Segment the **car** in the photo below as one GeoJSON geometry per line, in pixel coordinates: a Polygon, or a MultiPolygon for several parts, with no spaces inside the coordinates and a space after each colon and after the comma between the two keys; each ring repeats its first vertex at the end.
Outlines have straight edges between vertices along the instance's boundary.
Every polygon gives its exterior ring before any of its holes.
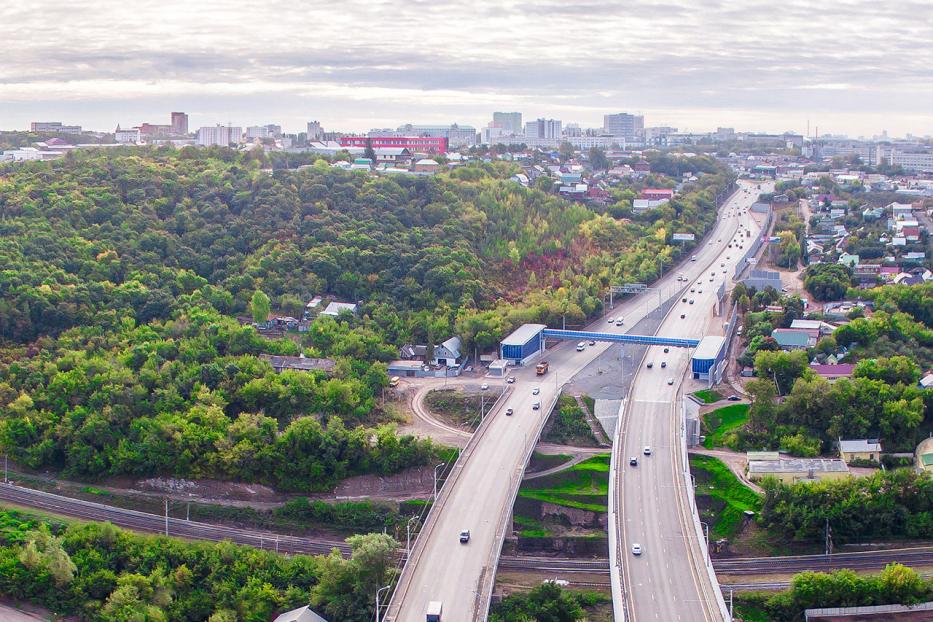
{"type": "Polygon", "coordinates": [[[711,283],[715,280],[712,278],[710,278],[709,281],[711,283]]]}
{"type": "Polygon", "coordinates": [[[594,340],[590,340],[588,343],[589,346],[594,346],[596,345],[596,341],[594,340]]]}
{"type": "Polygon", "coordinates": [[[788,291],[786,287],[782,287],[781,290],[782,293],[787,293],[788,291]]]}
{"type": "Polygon", "coordinates": [[[662,361],[660,366],[662,367],[660,368],[666,368],[667,364],[666,365],[666,361],[662,361]]]}
{"type": "Polygon", "coordinates": [[[579,342],[576,347],[576,352],[580,352],[584,351],[586,346],[585,342],[579,342]]]}
{"type": "Polygon", "coordinates": [[[725,263],[721,263],[721,267],[725,267],[725,263]]]}
{"type": "Polygon", "coordinates": [[[685,296],[683,299],[682,297],[682,302],[685,303],[687,302],[687,298],[685,296]]]}
{"type": "Polygon", "coordinates": [[[652,454],[652,451],[650,446],[645,446],[643,450],[644,455],[649,456],[652,454]]]}
{"type": "Polygon", "coordinates": [[[673,385],[674,383],[674,379],[672,378],[668,378],[667,383],[669,385],[673,385]]]}
{"type": "Polygon", "coordinates": [[[636,543],[635,542],[632,546],[632,554],[636,556],[640,556],[642,553],[642,548],[640,544],[636,543]]]}
{"type": "Polygon", "coordinates": [[[727,400],[730,401],[740,401],[741,399],[740,397],[734,394],[729,396],[728,396],[727,400]]]}
{"type": "Polygon", "coordinates": [[[725,274],[728,272],[725,270],[723,270],[722,273],[725,274]]]}
{"type": "Polygon", "coordinates": [[[680,317],[681,319],[685,319],[685,314],[681,314],[680,317]]]}
{"type": "Polygon", "coordinates": [[[697,291],[699,292],[697,293],[702,294],[703,290],[701,289],[697,291]]]}
{"type": "Polygon", "coordinates": [[[459,539],[460,543],[465,544],[469,542],[470,538],[470,530],[461,530],[459,534],[459,539]]]}
{"type": "Polygon", "coordinates": [[[653,362],[651,362],[649,361],[646,366],[648,369],[652,369],[653,367],[653,362]]]}
{"type": "Polygon", "coordinates": [[[532,408],[534,410],[539,410],[540,408],[540,402],[536,401],[534,403],[533,401],[532,408]]]}
{"type": "Polygon", "coordinates": [[[615,324],[618,328],[619,327],[623,326],[624,322],[624,320],[620,318],[620,319],[617,320],[615,324]]]}
{"type": "Polygon", "coordinates": [[[732,248],[732,244],[730,244],[729,243],[728,248],[732,248]]]}
{"type": "Polygon", "coordinates": [[[534,395],[538,395],[540,392],[540,388],[538,387],[534,387],[532,390],[532,394],[534,395]]]}
{"type": "Polygon", "coordinates": [[[663,350],[664,353],[669,353],[669,348],[667,347],[666,346],[663,350]]]}
{"type": "Polygon", "coordinates": [[[631,456],[629,462],[630,466],[637,466],[638,462],[637,463],[637,459],[635,456],[631,456]]]}
{"type": "Polygon", "coordinates": [[[610,324],[613,324],[615,321],[615,319],[611,317],[606,321],[610,324]]]}
{"type": "Polygon", "coordinates": [[[480,388],[484,391],[487,390],[488,390],[489,386],[488,383],[484,383],[486,382],[482,383],[480,388]]]}
{"type": "Polygon", "coordinates": [[[514,408],[507,408],[505,412],[505,415],[508,416],[512,416],[514,412],[513,409],[514,408]]]}
{"type": "Polygon", "coordinates": [[[506,382],[510,384],[511,384],[515,383],[515,377],[513,376],[509,376],[506,382]]]}
{"type": "Polygon", "coordinates": [[[694,304],[694,299],[690,299],[689,304],[692,304],[690,305],[694,304]]]}
{"type": "Polygon", "coordinates": [[[695,288],[691,288],[690,291],[690,293],[695,293],[695,288]]]}

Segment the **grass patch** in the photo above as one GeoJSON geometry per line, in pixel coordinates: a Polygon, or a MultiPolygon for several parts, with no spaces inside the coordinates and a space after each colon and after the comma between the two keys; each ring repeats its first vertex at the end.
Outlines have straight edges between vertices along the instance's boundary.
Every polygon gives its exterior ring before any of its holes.
{"type": "Polygon", "coordinates": [[[541,522],[526,516],[515,515],[513,519],[514,524],[520,528],[516,530],[519,536],[529,538],[541,538],[550,537],[553,535],[541,522]]]}
{"type": "Polygon", "coordinates": [[[706,432],[704,446],[708,449],[723,446],[725,435],[745,425],[748,419],[749,404],[733,404],[715,410],[704,415],[704,428],[706,432]]]}
{"type": "Polygon", "coordinates": [[[693,394],[695,396],[706,404],[709,404],[717,402],[723,399],[724,396],[715,390],[708,389],[698,391],[693,394]]]}
{"type": "Polygon", "coordinates": [[[542,440],[548,442],[587,447],[597,447],[598,443],[587,421],[585,413],[572,396],[561,396],[546,426],[542,440]]]}
{"type": "Polygon", "coordinates": [[[520,497],[572,508],[604,513],[607,509],[609,466],[610,454],[601,454],[588,459],[564,471],[545,477],[525,482],[519,492],[520,497]]]}
{"type": "Polygon", "coordinates": [[[494,391],[474,392],[467,392],[461,389],[437,389],[429,392],[425,397],[425,404],[430,411],[447,422],[469,429],[475,429],[481,421],[481,403],[484,402],[487,410],[492,406],[498,396],[494,391]]]}
{"type": "Polygon", "coordinates": [[[87,486],[82,488],[82,492],[99,496],[110,496],[110,492],[93,487],[87,486]]]}
{"type": "Polygon", "coordinates": [[[742,524],[745,511],[760,512],[761,498],[757,493],[741,483],[723,462],[713,457],[701,455],[690,455],[691,469],[696,479],[697,487],[696,493],[698,497],[704,496],[709,498],[708,517],[711,528],[710,538],[734,538],[742,524]]]}
{"type": "Polygon", "coordinates": [[[588,409],[591,414],[595,415],[595,399],[588,395],[582,395],[581,398],[586,405],[588,409]]]}
{"type": "Polygon", "coordinates": [[[571,456],[562,454],[542,454],[534,451],[529,462],[529,466],[526,472],[531,473],[543,471],[559,466],[571,460],[571,456]]]}

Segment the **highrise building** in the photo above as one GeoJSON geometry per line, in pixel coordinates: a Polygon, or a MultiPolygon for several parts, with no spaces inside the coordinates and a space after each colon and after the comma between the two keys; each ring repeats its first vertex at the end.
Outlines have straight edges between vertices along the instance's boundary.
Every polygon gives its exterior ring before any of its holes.
{"type": "Polygon", "coordinates": [[[171,121],[172,133],[176,135],[184,135],[188,134],[188,115],[183,112],[171,112],[171,121]]]}
{"type": "Polygon", "coordinates": [[[525,123],[525,129],[524,134],[526,138],[550,139],[559,140],[562,135],[562,123],[560,120],[539,118],[539,119],[525,123]]]}
{"type": "Polygon", "coordinates": [[[307,142],[314,142],[323,140],[325,132],[320,122],[315,120],[307,123],[307,142]]]}
{"type": "Polygon", "coordinates": [[[606,133],[612,136],[624,139],[627,142],[635,143],[644,141],[644,117],[641,115],[634,115],[627,113],[614,114],[604,115],[604,129],[606,133]]]}
{"type": "Polygon", "coordinates": [[[240,143],[242,134],[242,128],[235,126],[225,126],[219,125],[201,127],[197,133],[197,144],[203,146],[227,146],[240,143]]]}
{"type": "Polygon", "coordinates": [[[472,126],[454,124],[448,125],[420,125],[406,124],[398,127],[396,134],[400,136],[439,137],[443,137],[448,139],[448,146],[451,148],[459,148],[465,146],[470,146],[476,144],[477,130],[472,126]]]}
{"type": "Polygon", "coordinates": [[[522,133],[522,112],[493,112],[493,123],[495,127],[502,128],[504,134],[509,135],[516,135],[522,133]]]}

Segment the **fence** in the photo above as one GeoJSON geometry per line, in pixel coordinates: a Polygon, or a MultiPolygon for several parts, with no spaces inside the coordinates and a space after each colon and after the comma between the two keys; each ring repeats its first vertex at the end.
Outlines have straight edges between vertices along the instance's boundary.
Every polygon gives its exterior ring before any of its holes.
{"type": "Polygon", "coordinates": [[[754,237],[749,248],[740,260],[736,264],[734,275],[736,282],[748,264],[749,266],[749,260],[756,256],[768,234],[770,230],[773,219],[773,211],[769,204],[767,207],[767,216],[761,230],[761,234],[754,237]]]}

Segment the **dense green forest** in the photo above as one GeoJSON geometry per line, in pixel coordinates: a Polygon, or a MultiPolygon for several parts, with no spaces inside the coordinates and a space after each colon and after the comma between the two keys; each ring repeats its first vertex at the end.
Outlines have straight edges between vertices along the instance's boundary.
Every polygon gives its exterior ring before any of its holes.
{"type": "MultiPolygon", "coordinates": [[[[323,490],[347,475],[391,472],[430,461],[439,451],[426,442],[397,437],[376,399],[387,382],[384,364],[404,341],[437,341],[458,333],[468,347],[491,348],[502,335],[524,321],[580,321],[599,310],[609,281],[650,279],[660,266],[691,250],[671,244],[673,231],[704,232],[715,219],[714,195],[732,181],[727,173],[704,175],[667,207],[656,222],[631,222],[507,181],[514,168],[506,163],[472,165],[430,178],[382,177],[334,169],[321,160],[299,169],[271,168],[262,153],[225,150],[115,148],[105,153],[81,152],[51,163],[24,163],[0,169],[0,444],[17,460],[32,468],[54,467],[82,477],[165,474],[261,481],[289,490],[323,490]],[[258,291],[270,298],[272,312],[300,317],[306,301],[316,294],[360,303],[359,315],[315,319],[308,332],[270,341],[234,318],[248,314],[258,291]],[[338,362],[332,373],[274,373],[259,353],[331,357],[338,362]]],[[[713,166],[702,158],[695,170],[713,166]]]]}
{"type": "Polygon", "coordinates": [[[192,622],[267,622],[276,613],[311,603],[319,613],[332,620],[365,622],[371,619],[375,590],[391,579],[396,541],[382,534],[349,537],[352,559],[345,559],[335,552],[329,556],[283,555],[225,542],[195,543],[158,536],[144,536],[118,529],[107,523],[65,523],[10,511],[0,511],[0,596],[31,601],[61,615],[76,615],[93,622],[163,622],[181,620],[192,622]]]}

